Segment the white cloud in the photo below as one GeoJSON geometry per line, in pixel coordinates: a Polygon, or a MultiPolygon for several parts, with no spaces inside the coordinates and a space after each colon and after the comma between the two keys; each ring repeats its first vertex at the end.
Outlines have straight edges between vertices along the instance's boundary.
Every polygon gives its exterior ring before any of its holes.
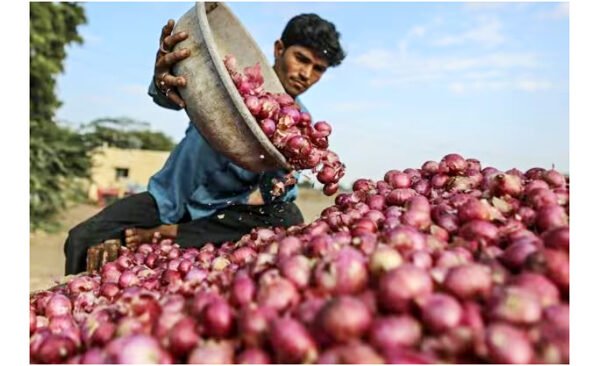
{"type": "Polygon", "coordinates": [[[394,60],[395,56],[393,52],[387,50],[379,49],[373,49],[367,51],[353,59],[353,62],[361,66],[365,67],[369,69],[380,70],[386,70],[390,68],[394,64],[394,60]]]}
{"type": "Polygon", "coordinates": [[[447,73],[463,71],[474,71],[497,72],[488,70],[491,69],[532,68],[538,66],[537,56],[530,52],[523,53],[515,52],[497,52],[475,56],[450,57],[444,56],[431,56],[427,57],[416,55],[408,55],[401,51],[395,52],[378,49],[368,50],[364,53],[356,57],[353,61],[356,64],[371,70],[384,71],[389,74],[400,74],[411,75],[417,73],[421,73],[442,72],[447,73]]]}
{"type": "Polygon", "coordinates": [[[450,92],[451,91],[457,94],[461,94],[464,93],[465,89],[465,87],[464,83],[458,82],[454,82],[449,85],[450,92]]]}
{"type": "Polygon", "coordinates": [[[552,83],[548,81],[544,80],[527,79],[523,79],[515,82],[516,89],[522,90],[524,91],[533,92],[541,90],[547,90],[552,87],[552,83]]]}
{"type": "Polygon", "coordinates": [[[468,92],[498,91],[511,90],[530,92],[534,92],[552,89],[553,84],[546,80],[541,80],[526,78],[517,78],[510,80],[503,79],[487,80],[483,79],[479,80],[459,81],[450,82],[447,86],[450,91],[456,94],[464,94],[468,92]]]}
{"type": "Polygon", "coordinates": [[[537,17],[541,19],[556,20],[570,17],[569,16],[569,3],[565,2],[561,2],[563,3],[559,3],[549,10],[543,11],[537,14],[537,17]]]}
{"type": "Polygon", "coordinates": [[[506,41],[506,37],[502,33],[502,23],[497,19],[479,18],[477,25],[461,33],[455,34],[445,35],[433,40],[432,44],[438,46],[449,46],[462,45],[468,43],[474,43],[488,47],[493,47],[503,43],[506,41]]]}

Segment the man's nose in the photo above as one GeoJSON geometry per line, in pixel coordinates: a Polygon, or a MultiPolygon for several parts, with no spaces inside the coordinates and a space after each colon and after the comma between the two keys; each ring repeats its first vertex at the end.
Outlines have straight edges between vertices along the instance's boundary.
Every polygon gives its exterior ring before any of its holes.
{"type": "Polygon", "coordinates": [[[310,66],[305,66],[300,69],[300,76],[305,80],[309,80],[312,71],[312,67],[310,66]]]}

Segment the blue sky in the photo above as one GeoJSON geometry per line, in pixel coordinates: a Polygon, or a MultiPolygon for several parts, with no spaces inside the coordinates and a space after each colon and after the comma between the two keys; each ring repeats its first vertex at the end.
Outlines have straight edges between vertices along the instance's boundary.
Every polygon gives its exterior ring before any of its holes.
{"type": "MultiPolygon", "coordinates": [[[[346,185],[360,177],[381,178],[387,170],[419,167],[425,160],[438,160],[447,153],[454,152],[481,160],[484,166],[494,166],[500,169],[540,167],[569,171],[569,12],[567,3],[250,3],[228,3],[270,59],[272,45],[290,17],[302,12],[315,12],[336,24],[348,55],[342,66],[328,70],[322,81],[300,98],[316,120],[326,120],[333,125],[331,147],[347,165],[346,185]]],[[[188,120],[186,113],[166,110],[154,105],[145,92],[151,79],[160,30],[168,18],[178,19],[194,3],[84,3],[89,24],[79,27],[86,43],[69,48],[65,71],[58,79],[58,94],[64,105],[58,110],[58,118],[73,124],[84,123],[103,116],[125,116],[149,122],[153,129],[163,131],[177,141],[183,136],[188,120]]]]}

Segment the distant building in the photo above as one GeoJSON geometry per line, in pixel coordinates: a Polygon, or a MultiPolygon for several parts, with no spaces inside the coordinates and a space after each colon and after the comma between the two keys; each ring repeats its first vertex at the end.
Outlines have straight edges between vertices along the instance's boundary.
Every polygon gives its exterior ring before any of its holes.
{"type": "Polygon", "coordinates": [[[161,169],[171,152],[165,151],[139,150],[137,149],[122,149],[111,147],[103,147],[98,149],[96,154],[92,157],[93,165],[91,173],[91,183],[88,190],[88,198],[93,201],[103,205],[110,200],[146,190],[148,181],[151,176],[161,169]]]}

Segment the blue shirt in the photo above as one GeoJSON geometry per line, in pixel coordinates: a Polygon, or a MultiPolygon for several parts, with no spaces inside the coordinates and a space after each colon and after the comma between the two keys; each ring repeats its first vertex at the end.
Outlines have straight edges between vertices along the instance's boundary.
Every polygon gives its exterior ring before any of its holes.
{"type": "MultiPolygon", "coordinates": [[[[212,148],[204,138],[191,121],[184,137],[173,150],[162,169],[151,177],[148,184],[148,190],[157,202],[161,221],[170,224],[178,223],[187,211],[193,220],[213,215],[218,210],[234,204],[246,204],[251,192],[259,188],[266,204],[276,201],[293,201],[297,196],[298,190],[297,186],[287,187],[285,193],[278,197],[273,197],[270,192],[272,187],[272,179],[282,177],[288,172],[284,169],[257,174],[244,169],[236,165],[223,155],[212,148]]],[[[181,109],[157,91],[152,81],[148,93],[158,105],[171,109],[181,109]]]]}

